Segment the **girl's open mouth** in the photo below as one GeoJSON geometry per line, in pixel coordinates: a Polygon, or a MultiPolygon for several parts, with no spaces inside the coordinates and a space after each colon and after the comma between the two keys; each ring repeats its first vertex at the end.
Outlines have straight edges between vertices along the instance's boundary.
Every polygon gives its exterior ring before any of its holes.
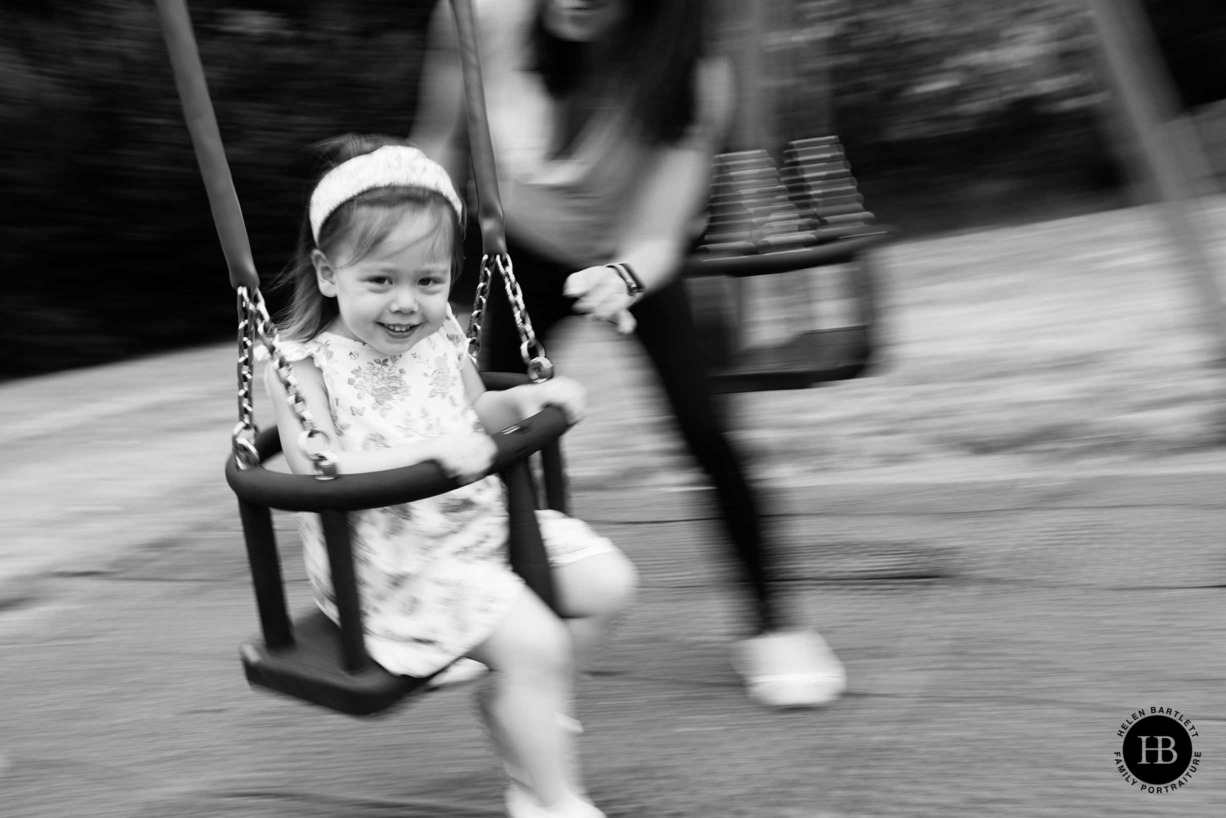
{"type": "Polygon", "coordinates": [[[391,324],[381,323],[380,326],[391,335],[398,338],[407,338],[417,329],[419,325],[398,324],[391,324]]]}

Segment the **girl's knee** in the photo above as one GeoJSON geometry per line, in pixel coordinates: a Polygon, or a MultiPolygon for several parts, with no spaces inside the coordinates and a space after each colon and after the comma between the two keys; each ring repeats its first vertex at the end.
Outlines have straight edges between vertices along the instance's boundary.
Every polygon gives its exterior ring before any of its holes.
{"type": "Polygon", "coordinates": [[[559,568],[555,573],[558,596],[563,613],[571,617],[604,616],[615,615],[629,606],[633,600],[638,587],[638,572],[632,561],[619,551],[605,553],[559,568]]]}
{"type": "Polygon", "coordinates": [[[621,552],[615,552],[604,568],[603,586],[608,608],[619,611],[629,606],[635,597],[639,584],[639,576],[637,568],[632,561],[621,552]]]}

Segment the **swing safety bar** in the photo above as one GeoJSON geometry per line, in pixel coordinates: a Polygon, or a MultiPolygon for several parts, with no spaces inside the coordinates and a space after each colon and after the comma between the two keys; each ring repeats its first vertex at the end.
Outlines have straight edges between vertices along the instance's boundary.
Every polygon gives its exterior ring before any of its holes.
{"type": "MultiPolygon", "coordinates": [[[[292,474],[260,468],[242,469],[231,456],[226,465],[226,480],[238,496],[255,503],[287,511],[313,511],[323,509],[350,511],[374,508],[410,502],[454,490],[462,485],[453,479],[445,477],[437,465],[430,462],[376,472],[348,474],[328,480],[321,480],[311,475],[292,474]]],[[[552,442],[566,430],[567,424],[557,409],[550,408],[492,435],[499,452],[491,473],[497,472],[552,442]]],[[[265,427],[255,438],[255,447],[262,462],[279,453],[281,446],[274,427],[265,427]]]]}
{"type": "MultiPolygon", "coordinates": [[[[351,715],[364,716],[383,712],[409,694],[427,687],[431,679],[394,675],[371,661],[365,649],[360,598],[346,511],[405,503],[451,490],[461,485],[432,462],[373,473],[342,475],[328,481],[256,468],[240,468],[235,458],[226,458],[226,479],[238,498],[263,640],[242,645],[240,653],[248,682],[351,715]],[[339,625],[317,610],[291,622],[285,595],[279,551],[272,522],[272,509],[317,512],[322,522],[339,625]]],[[[570,426],[560,409],[549,408],[492,436],[498,452],[488,474],[498,473],[506,484],[510,539],[521,545],[509,552],[512,567],[544,602],[553,605],[553,589],[549,582],[544,547],[535,516],[537,489],[528,457],[540,451],[547,496],[561,498],[559,438],[570,426]]],[[[262,464],[282,451],[276,428],[268,428],[255,435],[254,445],[262,464]]],[[[486,377],[486,385],[496,389],[527,382],[527,376],[500,374],[486,377]]]]}

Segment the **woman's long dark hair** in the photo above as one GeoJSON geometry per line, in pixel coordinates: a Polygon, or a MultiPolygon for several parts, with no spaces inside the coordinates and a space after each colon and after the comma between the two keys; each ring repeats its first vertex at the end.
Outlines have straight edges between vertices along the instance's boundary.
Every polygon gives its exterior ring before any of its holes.
{"type": "Polygon", "coordinates": [[[535,66],[551,96],[561,100],[575,93],[600,92],[610,88],[618,103],[626,108],[642,136],[650,143],[671,142],[680,137],[695,118],[694,72],[706,41],[707,0],[624,0],[628,11],[616,30],[611,33],[607,49],[611,62],[602,61],[599,66],[584,58],[591,45],[559,39],[546,29],[539,11],[533,31],[535,66]],[[608,71],[597,78],[593,73],[594,68],[608,71]]]}

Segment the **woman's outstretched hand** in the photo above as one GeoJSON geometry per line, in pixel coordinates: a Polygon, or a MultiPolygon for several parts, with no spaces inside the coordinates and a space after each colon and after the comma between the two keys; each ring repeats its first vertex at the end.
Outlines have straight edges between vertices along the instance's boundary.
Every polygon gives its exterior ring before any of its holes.
{"type": "Polygon", "coordinates": [[[606,266],[598,266],[584,269],[570,275],[565,281],[563,291],[566,296],[577,299],[574,309],[593,318],[613,323],[620,334],[628,334],[634,331],[636,323],[629,309],[635,300],[629,293],[625,283],[616,271],[606,266]]]}

